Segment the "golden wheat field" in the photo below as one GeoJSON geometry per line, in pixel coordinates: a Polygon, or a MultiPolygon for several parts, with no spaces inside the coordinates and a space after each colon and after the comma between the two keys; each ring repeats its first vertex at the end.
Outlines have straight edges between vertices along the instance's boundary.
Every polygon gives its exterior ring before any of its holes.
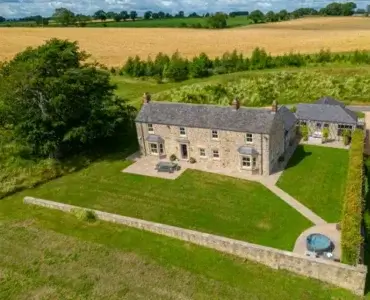
{"type": "Polygon", "coordinates": [[[6,60],[11,58],[18,52],[29,46],[36,46],[53,37],[78,41],[82,49],[92,54],[93,59],[110,66],[121,65],[128,56],[138,55],[142,57],[153,56],[160,52],[171,54],[178,49],[181,54],[189,57],[199,53],[204,52],[213,57],[235,49],[250,54],[255,47],[262,47],[273,54],[279,54],[291,51],[310,53],[329,48],[333,51],[347,51],[357,49],[370,49],[370,18],[360,17],[319,17],[317,18],[305,18],[297,20],[223,30],[212,30],[149,28],[0,28],[0,60],[6,60]]]}

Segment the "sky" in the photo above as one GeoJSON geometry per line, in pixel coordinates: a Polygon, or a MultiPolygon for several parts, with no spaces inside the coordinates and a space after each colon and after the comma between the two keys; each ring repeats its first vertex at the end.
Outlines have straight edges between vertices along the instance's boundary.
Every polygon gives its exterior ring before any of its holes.
{"type": "MultiPolygon", "coordinates": [[[[277,11],[282,9],[293,10],[300,7],[311,7],[315,8],[322,7],[329,3],[335,1],[317,0],[53,0],[0,0],[0,16],[8,18],[14,18],[35,15],[50,16],[56,8],[64,7],[69,9],[76,13],[91,14],[100,9],[107,11],[114,11],[118,12],[124,10],[135,10],[141,13],[148,10],[175,13],[181,10],[187,13],[195,12],[200,13],[222,11],[227,12],[244,10],[251,11],[257,9],[264,11],[272,10],[277,11]]],[[[358,3],[358,7],[365,7],[370,1],[359,0],[354,2],[358,3]]],[[[338,2],[344,2],[344,0],[335,0],[338,2]]]]}

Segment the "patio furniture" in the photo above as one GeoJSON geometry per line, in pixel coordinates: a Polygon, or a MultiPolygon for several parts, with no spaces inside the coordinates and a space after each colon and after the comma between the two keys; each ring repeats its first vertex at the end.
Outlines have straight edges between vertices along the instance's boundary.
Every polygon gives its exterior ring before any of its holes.
{"type": "Polygon", "coordinates": [[[171,162],[159,162],[158,164],[157,162],[156,168],[157,172],[165,172],[172,173],[177,170],[179,170],[179,167],[177,163],[171,162]]]}

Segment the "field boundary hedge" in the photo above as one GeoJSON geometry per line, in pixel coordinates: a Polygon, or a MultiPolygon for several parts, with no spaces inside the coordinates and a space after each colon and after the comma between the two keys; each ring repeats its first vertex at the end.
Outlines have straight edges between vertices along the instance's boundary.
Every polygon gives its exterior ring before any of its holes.
{"type": "Polygon", "coordinates": [[[150,56],[146,60],[142,59],[138,56],[133,57],[129,57],[124,65],[121,69],[111,68],[111,73],[121,75],[125,74],[132,77],[155,78],[160,84],[163,80],[179,82],[191,78],[202,78],[219,74],[226,74],[244,71],[273,69],[291,67],[299,68],[309,66],[322,65],[336,63],[346,63],[351,65],[370,64],[370,51],[364,50],[359,50],[343,53],[336,53],[323,49],[316,53],[310,54],[304,54],[297,52],[292,52],[279,55],[273,56],[264,49],[256,47],[249,58],[236,50],[232,52],[225,52],[222,56],[211,59],[204,52],[190,59],[182,57],[180,53],[176,52],[170,56],[159,52],[153,60],[150,56]]]}
{"type": "Polygon", "coordinates": [[[342,262],[346,264],[355,265],[359,263],[362,244],[363,244],[363,237],[361,233],[364,199],[364,131],[357,128],[352,135],[352,142],[349,153],[349,165],[347,177],[347,181],[343,205],[341,227],[342,235],[341,239],[342,257],[342,262]]]}

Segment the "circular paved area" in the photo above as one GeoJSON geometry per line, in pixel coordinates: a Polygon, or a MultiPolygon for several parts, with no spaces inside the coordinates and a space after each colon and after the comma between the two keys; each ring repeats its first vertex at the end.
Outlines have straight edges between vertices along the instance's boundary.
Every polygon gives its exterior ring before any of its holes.
{"type": "Polygon", "coordinates": [[[306,240],[307,236],[313,233],[319,233],[324,235],[330,238],[334,245],[334,249],[333,253],[334,255],[334,259],[340,259],[341,255],[341,232],[336,229],[336,224],[330,223],[332,224],[327,224],[317,225],[310,228],[304,231],[298,238],[295,244],[293,252],[298,254],[305,255],[306,247],[306,240]]]}

